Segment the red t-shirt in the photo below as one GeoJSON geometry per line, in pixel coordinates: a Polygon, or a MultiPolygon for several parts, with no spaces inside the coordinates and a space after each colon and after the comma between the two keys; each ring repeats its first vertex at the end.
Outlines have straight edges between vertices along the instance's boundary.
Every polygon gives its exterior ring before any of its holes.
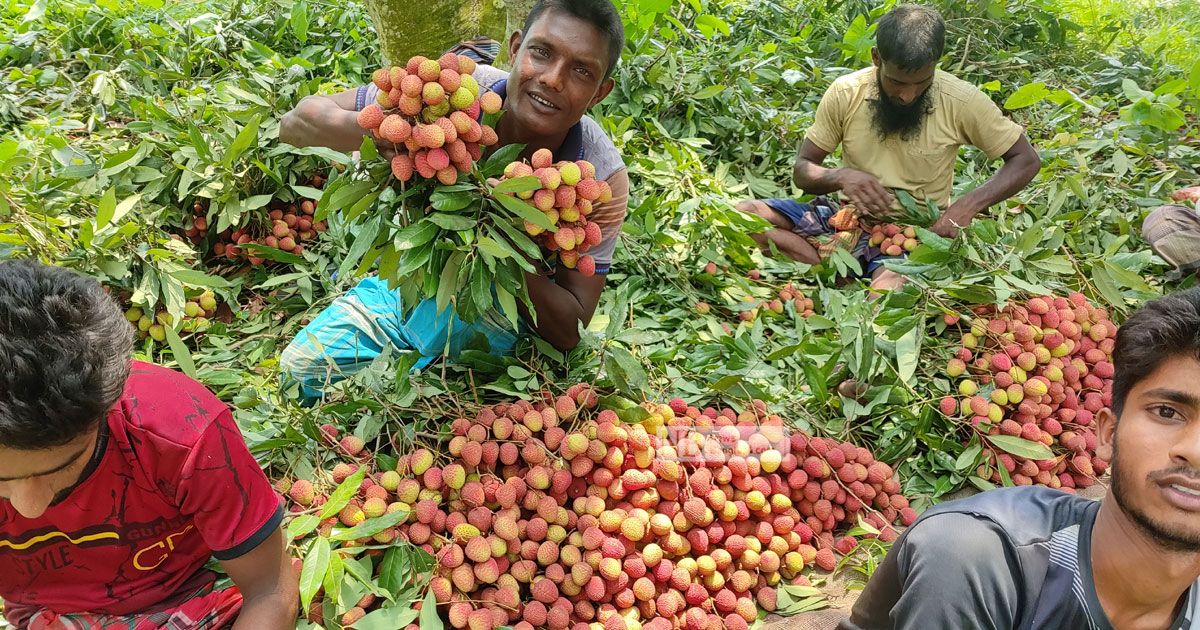
{"type": "Polygon", "coordinates": [[[236,558],[256,548],[279,527],[283,514],[282,501],[247,448],[229,409],[204,386],[175,371],[135,361],[123,394],[102,425],[96,453],[78,484],[37,519],[25,519],[6,501],[0,500],[0,591],[9,621],[19,627],[38,609],[45,608],[57,613],[88,612],[118,615],[156,611],[176,604],[216,578],[203,566],[211,556],[224,560],[236,558]]]}

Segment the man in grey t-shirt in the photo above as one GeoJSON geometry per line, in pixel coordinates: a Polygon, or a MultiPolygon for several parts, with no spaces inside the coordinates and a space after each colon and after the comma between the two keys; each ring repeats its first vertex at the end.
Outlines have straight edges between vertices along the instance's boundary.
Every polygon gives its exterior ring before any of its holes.
{"type": "Polygon", "coordinates": [[[1200,630],[1200,288],[1147,302],[1119,329],[1114,354],[1113,406],[1097,414],[1098,456],[1112,461],[1111,498],[1097,502],[1043,487],[1003,488],[932,508],[901,536],[871,579],[841,630],[906,629],[1144,629],[1200,630]]]}

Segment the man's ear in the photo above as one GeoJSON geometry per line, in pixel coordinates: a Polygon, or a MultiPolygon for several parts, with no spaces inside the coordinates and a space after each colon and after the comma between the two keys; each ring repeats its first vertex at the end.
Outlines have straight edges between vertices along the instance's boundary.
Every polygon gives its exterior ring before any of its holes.
{"type": "Polygon", "coordinates": [[[875,66],[878,68],[882,68],[883,61],[880,55],[877,47],[871,47],[871,56],[874,67],[875,66]]]}
{"type": "Polygon", "coordinates": [[[1111,461],[1114,449],[1118,422],[1117,417],[1110,408],[1104,408],[1097,413],[1095,419],[1097,426],[1097,439],[1096,456],[1106,461],[1111,461]]]}
{"type": "Polygon", "coordinates": [[[522,39],[522,34],[520,30],[515,30],[510,37],[509,46],[509,62],[516,68],[516,57],[521,45],[522,39]]]}
{"type": "Polygon", "coordinates": [[[593,98],[589,104],[589,108],[597,104],[609,95],[615,85],[615,80],[610,77],[602,82],[593,98]]]}

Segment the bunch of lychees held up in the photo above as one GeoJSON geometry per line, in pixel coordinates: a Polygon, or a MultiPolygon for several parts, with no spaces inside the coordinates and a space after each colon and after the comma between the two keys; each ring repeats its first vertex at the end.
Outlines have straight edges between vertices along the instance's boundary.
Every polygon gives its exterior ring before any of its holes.
{"type": "Polygon", "coordinates": [[[567,268],[575,269],[587,277],[595,274],[595,259],[584,252],[601,242],[603,237],[599,225],[587,219],[596,204],[604,204],[612,199],[612,191],[607,181],[595,179],[595,166],[586,160],[553,162],[553,153],[547,149],[540,149],[532,154],[530,162],[514,161],[504,169],[504,180],[532,176],[537,177],[541,185],[538,189],[516,193],[517,197],[530,201],[556,228],[552,231],[526,220],[525,229],[530,236],[539,237],[544,248],[557,253],[559,261],[567,268]]]}
{"type": "Polygon", "coordinates": [[[481,156],[483,147],[495,144],[498,140],[495,130],[479,121],[480,113],[493,114],[500,111],[502,104],[500,94],[480,87],[472,75],[477,64],[469,57],[447,53],[436,60],[414,55],[405,65],[375,70],[372,81],[379,91],[376,103],[368,105],[358,113],[358,125],[372,134],[375,139],[395,143],[398,153],[391,161],[393,175],[402,182],[409,182],[415,175],[425,179],[435,179],[446,186],[456,183],[459,173],[466,173],[481,156]]]}

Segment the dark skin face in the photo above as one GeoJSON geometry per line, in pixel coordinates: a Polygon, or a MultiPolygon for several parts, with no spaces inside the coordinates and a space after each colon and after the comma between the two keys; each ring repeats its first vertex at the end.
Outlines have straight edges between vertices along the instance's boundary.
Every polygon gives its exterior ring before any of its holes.
{"type": "Polygon", "coordinates": [[[1173,357],[1132,388],[1123,408],[1120,421],[1116,422],[1109,410],[1100,411],[1098,456],[1113,457],[1114,495],[1123,512],[1139,527],[1165,547],[1181,551],[1200,552],[1200,363],[1189,357],[1173,357]]]}
{"type": "Polygon", "coordinates": [[[588,109],[606,97],[614,86],[613,78],[606,79],[608,42],[600,31],[590,24],[563,12],[551,9],[542,14],[527,33],[515,32],[510,39],[510,56],[514,63],[508,80],[505,113],[500,120],[498,132],[503,144],[517,142],[528,144],[527,151],[542,147],[557,148],[565,137],[568,130],[584,116],[588,109]]]}
{"type": "Polygon", "coordinates": [[[0,497],[9,502],[18,513],[27,518],[39,518],[63,491],[69,489],[78,482],[95,448],[98,428],[93,428],[65,445],[45,449],[29,450],[0,447],[0,497]]]}
{"type": "Polygon", "coordinates": [[[1169,627],[1186,598],[1186,592],[1200,574],[1200,362],[1189,356],[1172,356],[1130,389],[1119,419],[1107,408],[1097,414],[1097,456],[1112,461],[1111,496],[1102,501],[1092,532],[1091,550],[1094,586],[1105,613],[1112,625],[1123,630],[1159,629],[1169,627]]]}
{"type": "Polygon", "coordinates": [[[932,84],[936,69],[936,64],[931,64],[923,68],[913,71],[904,70],[893,64],[884,61],[876,48],[872,48],[872,57],[874,65],[878,68],[880,84],[887,98],[895,105],[906,106],[913,104],[932,84]]]}

